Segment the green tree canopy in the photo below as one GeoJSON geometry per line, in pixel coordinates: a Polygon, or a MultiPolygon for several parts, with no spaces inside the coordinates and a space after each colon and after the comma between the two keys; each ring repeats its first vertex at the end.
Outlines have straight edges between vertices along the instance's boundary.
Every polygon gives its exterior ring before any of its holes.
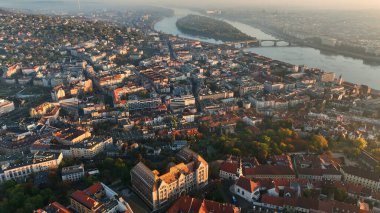
{"type": "Polygon", "coordinates": [[[328,142],[325,138],[324,136],[320,135],[314,135],[311,140],[311,146],[317,150],[321,150],[322,149],[324,150],[328,148],[328,142]]]}
{"type": "Polygon", "coordinates": [[[368,143],[364,138],[359,138],[353,141],[353,145],[357,148],[362,149],[366,148],[368,143]]]}

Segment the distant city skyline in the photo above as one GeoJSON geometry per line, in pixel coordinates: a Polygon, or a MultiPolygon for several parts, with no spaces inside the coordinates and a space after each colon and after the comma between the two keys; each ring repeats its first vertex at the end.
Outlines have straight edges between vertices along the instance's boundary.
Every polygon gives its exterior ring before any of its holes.
{"type": "MultiPolygon", "coordinates": [[[[197,0],[191,2],[183,0],[162,0],[158,1],[152,0],[110,0],[106,2],[99,0],[80,0],[81,4],[92,3],[100,3],[107,4],[111,6],[118,5],[132,5],[130,4],[139,5],[162,6],[177,6],[200,7],[233,7],[249,6],[256,7],[284,8],[297,9],[338,9],[347,10],[380,9],[380,1],[376,0],[356,1],[358,0],[307,0],[309,1],[301,0],[237,0],[233,1],[225,0],[209,0],[205,1],[197,0]]],[[[0,7],[4,6],[8,7],[14,4],[16,5],[21,3],[24,4],[27,2],[34,3],[47,3],[51,4],[58,3],[68,3],[72,2],[73,6],[78,4],[78,0],[53,0],[49,1],[39,0],[15,0],[11,2],[7,0],[0,0],[0,7]]]]}

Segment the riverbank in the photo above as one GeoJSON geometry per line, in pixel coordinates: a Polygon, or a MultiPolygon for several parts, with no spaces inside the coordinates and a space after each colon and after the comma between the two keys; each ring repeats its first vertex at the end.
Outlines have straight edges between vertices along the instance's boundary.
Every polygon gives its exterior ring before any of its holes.
{"type": "Polygon", "coordinates": [[[365,55],[342,50],[332,47],[325,46],[316,44],[312,44],[308,43],[303,45],[323,51],[327,51],[329,53],[331,53],[341,55],[348,57],[351,57],[355,59],[359,59],[363,60],[364,63],[371,65],[380,65],[380,57],[365,55]]]}
{"type": "Polygon", "coordinates": [[[302,46],[308,47],[320,50],[320,51],[324,51],[328,54],[338,55],[342,55],[348,57],[350,57],[354,59],[358,59],[363,60],[364,63],[370,65],[380,65],[380,56],[373,56],[342,50],[338,48],[325,46],[320,44],[311,43],[307,43],[302,40],[292,37],[282,33],[277,30],[270,27],[245,21],[234,19],[222,17],[225,19],[236,22],[240,22],[255,28],[257,28],[266,33],[282,39],[287,40],[294,41],[302,46]]]}
{"type": "MultiPolygon", "coordinates": [[[[326,50],[321,50],[316,48],[305,46],[299,47],[293,46],[291,47],[257,47],[246,49],[245,51],[255,53],[276,60],[285,62],[291,64],[300,65],[304,65],[328,71],[335,72],[337,77],[338,76],[342,75],[344,80],[350,82],[360,85],[362,84],[368,85],[376,89],[380,89],[378,80],[380,77],[380,66],[374,63],[367,63],[367,59],[364,64],[362,59],[358,59],[358,57],[347,57],[341,54],[326,50]]],[[[196,40],[213,44],[223,44],[223,42],[198,36],[189,35],[182,32],[177,28],[176,23],[177,20],[187,15],[192,14],[200,15],[200,13],[190,10],[174,8],[175,13],[174,17],[164,18],[157,22],[154,28],[157,32],[173,35],[192,40],[196,40]]],[[[219,17],[217,18],[230,24],[242,32],[258,39],[276,39],[275,35],[280,36],[274,33],[259,27],[253,27],[252,24],[248,24],[232,19],[219,17]]]]}

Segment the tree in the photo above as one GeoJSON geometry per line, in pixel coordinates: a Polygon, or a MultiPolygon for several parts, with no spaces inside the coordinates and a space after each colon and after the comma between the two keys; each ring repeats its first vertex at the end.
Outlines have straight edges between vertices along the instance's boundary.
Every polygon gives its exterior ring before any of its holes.
{"type": "Polygon", "coordinates": [[[287,152],[288,150],[288,145],[282,142],[281,142],[279,146],[279,149],[283,152],[287,152]]]}
{"type": "Polygon", "coordinates": [[[29,183],[20,184],[16,184],[13,182],[5,182],[1,187],[0,212],[31,212],[36,209],[41,208],[45,206],[54,199],[52,191],[48,188],[40,189],[33,185],[29,183]]]}
{"type": "Polygon", "coordinates": [[[280,128],[279,131],[279,135],[282,140],[289,137],[292,137],[294,133],[293,131],[287,128],[280,128]]]}
{"type": "Polygon", "coordinates": [[[353,145],[357,148],[362,149],[366,148],[368,143],[364,138],[359,138],[353,141],[353,145]]]}
{"type": "Polygon", "coordinates": [[[334,192],[334,199],[341,202],[345,201],[347,199],[348,195],[346,191],[346,190],[340,188],[336,188],[334,192]]]}
{"type": "Polygon", "coordinates": [[[272,143],[270,146],[271,154],[280,155],[282,154],[282,152],[278,145],[276,143],[272,143]]]}
{"type": "Polygon", "coordinates": [[[310,198],[312,194],[311,190],[310,189],[307,189],[303,190],[303,197],[308,198],[310,198]]]}
{"type": "Polygon", "coordinates": [[[261,138],[261,142],[266,143],[264,144],[269,144],[270,143],[272,139],[268,136],[267,135],[263,135],[261,138]]]}
{"type": "Polygon", "coordinates": [[[50,169],[48,175],[49,183],[54,186],[55,185],[60,181],[56,170],[52,169],[50,169]]]}
{"type": "Polygon", "coordinates": [[[270,152],[268,144],[262,143],[257,143],[258,157],[262,160],[268,159],[267,158],[269,154],[269,150],[270,152]]]}
{"type": "Polygon", "coordinates": [[[326,150],[328,147],[328,142],[325,138],[324,136],[320,135],[314,135],[311,140],[311,146],[317,150],[326,150]]]}
{"type": "Polygon", "coordinates": [[[360,154],[361,150],[358,148],[352,147],[347,147],[343,148],[343,151],[344,153],[347,157],[353,159],[351,158],[355,158],[360,154]]]}
{"type": "Polygon", "coordinates": [[[239,156],[241,155],[241,153],[240,149],[236,148],[233,148],[232,151],[232,155],[239,156]]]}
{"type": "Polygon", "coordinates": [[[84,176],[84,181],[85,185],[89,187],[90,186],[99,181],[95,176],[90,175],[85,177],[84,176]]]}

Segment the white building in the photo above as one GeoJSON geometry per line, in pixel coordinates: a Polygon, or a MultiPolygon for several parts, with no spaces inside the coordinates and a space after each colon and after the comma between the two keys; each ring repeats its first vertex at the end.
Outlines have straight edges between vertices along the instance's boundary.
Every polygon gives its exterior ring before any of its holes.
{"type": "Polygon", "coordinates": [[[81,165],[76,165],[62,168],[62,181],[68,181],[72,182],[80,180],[83,176],[84,178],[84,166],[83,164],[81,165]]]}
{"type": "Polygon", "coordinates": [[[105,150],[106,146],[113,143],[112,137],[106,138],[97,137],[93,137],[77,143],[73,145],[69,145],[61,144],[58,146],[52,143],[50,138],[41,139],[34,142],[30,148],[31,153],[36,153],[40,151],[47,151],[57,153],[62,153],[65,158],[81,158],[88,159],[93,157],[105,150]]]}
{"type": "Polygon", "coordinates": [[[2,99],[0,99],[0,116],[4,114],[8,113],[14,110],[15,108],[14,103],[11,101],[6,100],[2,99]]]}
{"type": "Polygon", "coordinates": [[[0,174],[0,182],[11,180],[20,181],[26,181],[27,177],[33,173],[36,173],[49,170],[50,169],[57,169],[62,161],[63,157],[62,153],[41,152],[37,152],[31,158],[26,158],[23,162],[19,163],[14,163],[2,169],[3,170],[0,174]]]}
{"type": "Polygon", "coordinates": [[[249,202],[253,202],[258,200],[260,196],[260,185],[256,183],[250,179],[243,176],[242,177],[241,175],[234,186],[234,193],[239,196],[243,198],[249,202]]]}
{"type": "Polygon", "coordinates": [[[188,141],[184,140],[177,140],[179,141],[174,141],[172,145],[171,144],[171,149],[174,151],[179,150],[185,147],[188,147],[188,141]]]}
{"type": "Polygon", "coordinates": [[[252,126],[256,126],[258,124],[262,122],[262,119],[254,117],[250,117],[244,116],[242,120],[248,125],[252,126]]]}
{"type": "Polygon", "coordinates": [[[170,107],[173,108],[180,108],[184,107],[193,106],[195,105],[195,99],[193,95],[185,95],[187,96],[178,97],[171,99],[170,103],[170,107]]]}
{"type": "Polygon", "coordinates": [[[120,212],[133,213],[133,211],[127,202],[123,198],[123,197],[119,195],[106,185],[100,182],[97,183],[82,191],[78,190],[71,194],[70,198],[71,208],[75,210],[75,212],[86,213],[94,212],[115,213],[120,212]]]}
{"type": "Polygon", "coordinates": [[[156,98],[154,99],[150,99],[132,100],[128,100],[127,102],[127,106],[130,111],[137,110],[150,110],[158,108],[162,103],[162,102],[160,99],[156,98]]]}
{"type": "Polygon", "coordinates": [[[241,177],[243,172],[242,169],[242,165],[240,161],[240,163],[232,161],[233,160],[226,160],[221,164],[219,173],[219,177],[223,179],[230,180],[235,180],[239,179],[240,175],[241,177]]]}

